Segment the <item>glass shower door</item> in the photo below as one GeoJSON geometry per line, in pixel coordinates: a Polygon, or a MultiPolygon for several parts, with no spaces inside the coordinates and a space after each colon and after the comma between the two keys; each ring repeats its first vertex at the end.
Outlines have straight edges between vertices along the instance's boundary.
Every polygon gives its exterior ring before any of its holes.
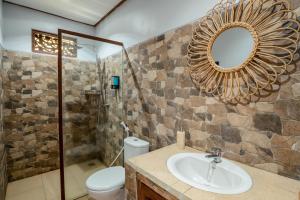
{"type": "MultiPolygon", "coordinates": [[[[60,135],[61,157],[61,167],[62,175],[61,180],[63,193],[62,197],[68,200],[72,200],[86,197],[88,193],[85,183],[87,178],[92,174],[102,169],[109,167],[122,148],[123,144],[123,132],[120,123],[123,119],[123,102],[122,81],[119,81],[119,85],[112,86],[116,79],[122,80],[123,71],[123,51],[122,46],[109,43],[104,39],[94,37],[66,31],[61,31],[60,37],[62,48],[59,58],[60,89],[60,135]]],[[[116,161],[115,165],[123,165],[123,156],[121,155],[116,161]]]]}

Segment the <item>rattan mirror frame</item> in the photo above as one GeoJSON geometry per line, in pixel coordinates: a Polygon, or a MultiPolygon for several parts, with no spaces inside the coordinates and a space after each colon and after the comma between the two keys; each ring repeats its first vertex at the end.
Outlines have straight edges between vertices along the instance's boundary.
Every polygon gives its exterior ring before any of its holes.
{"type": "Polygon", "coordinates": [[[195,23],[191,41],[188,46],[188,52],[187,57],[189,70],[191,78],[195,85],[202,91],[213,96],[217,96],[221,101],[229,103],[248,103],[260,96],[265,91],[271,91],[279,84],[281,75],[287,74],[288,69],[288,65],[292,63],[294,56],[298,49],[300,34],[300,25],[295,14],[291,9],[288,0],[221,0],[207,15],[195,23]],[[252,35],[254,42],[254,46],[252,51],[248,58],[243,64],[229,68],[223,68],[217,65],[214,60],[212,54],[212,46],[219,35],[225,31],[234,27],[241,27],[247,29],[252,35]]]}

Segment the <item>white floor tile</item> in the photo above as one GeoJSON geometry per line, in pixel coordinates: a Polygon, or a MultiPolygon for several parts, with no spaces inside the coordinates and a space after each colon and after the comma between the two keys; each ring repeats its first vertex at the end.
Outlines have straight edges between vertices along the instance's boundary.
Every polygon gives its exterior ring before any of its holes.
{"type": "MultiPolygon", "coordinates": [[[[9,183],[8,186],[6,200],[60,200],[60,171],[58,170],[53,171],[36,176],[9,183]]],[[[95,172],[102,169],[107,167],[97,160],[94,160],[86,162],[72,165],[65,168],[65,183],[66,199],[71,200],[76,199],[80,197],[80,200],[85,200],[89,198],[87,197],[81,197],[88,193],[85,186],[85,182],[88,177],[95,172]]]]}
{"type": "Polygon", "coordinates": [[[6,200],[46,200],[46,199],[43,187],[41,186],[36,188],[35,188],[22,193],[18,193],[12,196],[10,196],[6,197],[6,200]]]}
{"type": "Polygon", "coordinates": [[[16,196],[16,195],[24,193],[32,190],[38,188],[43,187],[41,175],[37,175],[39,176],[35,176],[27,178],[13,182],[12,182],[8,184],[6,197],[16,196]]]}
{"type": "Polygon", "coordinates": [[[46,197],[47,200],[59,200],[60,198],[60,172],[59,170],[55,170],[47,173],[42,174],[42,180],[46,197]]]}

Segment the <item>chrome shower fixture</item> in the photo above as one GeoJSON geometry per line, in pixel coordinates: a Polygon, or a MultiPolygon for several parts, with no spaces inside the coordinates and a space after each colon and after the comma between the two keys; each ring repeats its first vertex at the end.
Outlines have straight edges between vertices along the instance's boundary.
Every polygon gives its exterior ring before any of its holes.
{"type": "Polygon", "coordinates": [[[130,130],[126,123],[123,121],[119,124],[123,127],[123,128],[127,135],[128,138],[129,136],[129,132],[130,130]]]}

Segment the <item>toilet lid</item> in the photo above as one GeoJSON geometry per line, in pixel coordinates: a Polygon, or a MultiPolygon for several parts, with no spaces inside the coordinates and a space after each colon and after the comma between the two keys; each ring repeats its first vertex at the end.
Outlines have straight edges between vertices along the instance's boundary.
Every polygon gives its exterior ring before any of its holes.
{"type": "Polygon", "coordinates": [[[87,188],[91,190],[98,191],[106,191],[114,189],[118,187],[122,187],[125,183],[125,170],[123,167],[117,166],[119,167],[112,167],[101,170],[93,174],[87,179],[86,184],[87,188]]]}

